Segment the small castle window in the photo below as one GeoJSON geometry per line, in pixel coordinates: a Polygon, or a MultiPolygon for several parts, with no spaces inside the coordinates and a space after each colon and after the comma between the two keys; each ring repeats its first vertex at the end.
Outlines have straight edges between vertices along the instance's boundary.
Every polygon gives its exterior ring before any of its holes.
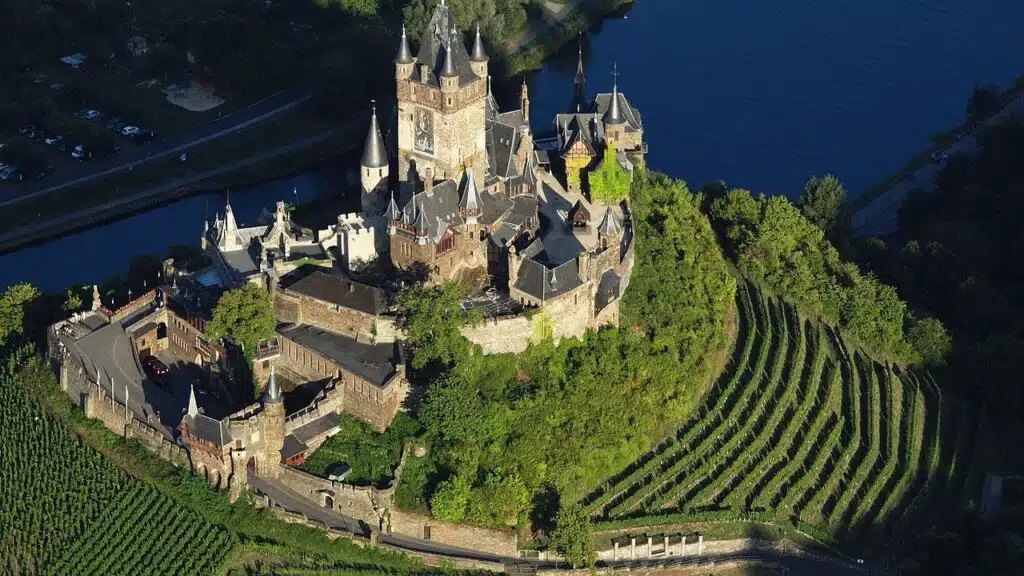
{"type": "Polygon", "coordinates": [[[450,106],[452,105],[452,97],[449,96],[447,99],[447,105],[450,106]]]}

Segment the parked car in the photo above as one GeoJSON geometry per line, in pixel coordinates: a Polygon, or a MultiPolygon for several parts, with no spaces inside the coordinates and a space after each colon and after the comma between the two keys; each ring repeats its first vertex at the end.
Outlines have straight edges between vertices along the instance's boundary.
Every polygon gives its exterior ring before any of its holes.
{"type": "Polygon", "coordinates": [[[73,158],[83,162],[92,159],[93,155],[91,151],[86,150],[83,145],[79,144],[74,147],[71,154],[73,158]]]}
{"type": "Polygon", "coordinates": [[[133,126],[129,125],[122,128],[120,133],[125,136],[131,136],[140,131],[140,130],[137,126],[133,126]]]}
{"type": "Polygon", "coordinates": [[[142,364],[145,371],[152,376],[159,376],[166,375],[169,371],[167,366],[155,356],[147,356],[142,360],[142,364]]]}
{"type": "Polygon", "coordinates": [[[59,143],[64,138],[59,135],[51,135],[44,138],[44,143],[48,145],[53,145],[59,143]]]}
{"type": "Polygon", "coordinates": [[[0,170],[0,180],[19,182],[23,180],[24,176],[18,169],[18,167],[14,165],[9,165],[0,170]]]}
{"type": "Polygon", "coordinates": [[[19,128],[19,134],[31,137],[30,134],[34,134],[38,129],[33,125],[27,125],[19,128]]]}
{"type": "Polygon", "coordinates": [[[92,109],[85,109],[76,113],[75,116],[79,118],[90,120],[98,120],[102,117],[102,113],[96,110],[92,109]]]}

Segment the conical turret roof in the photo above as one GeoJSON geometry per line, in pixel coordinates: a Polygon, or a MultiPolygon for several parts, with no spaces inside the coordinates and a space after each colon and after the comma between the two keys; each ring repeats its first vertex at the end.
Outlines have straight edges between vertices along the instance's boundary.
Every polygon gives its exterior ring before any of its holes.
{"type": "Polygon", "coordinates": [[[488,57],[485,52],[480,30],[479,22],[477,23],[475,37],[470,57],[471,61],[478,62],[484,62],[488,60],[488,57]]]}
{"type": "Polygon", "coordinates": [[[415,60],[411,52],[407,38],[405,25],[403,23],[402,30],[399,50],[394,62],[401,64],[410,64],[415,60]]]}
{"type": "Polygon", "coordinates": [[[427,225],[423,209],[416,212],[413,224],[413,228],[417,235],[418,236],[425,236],[427,233],[427,225]]]}
{"type": "Polygon", "coordinates": [[[194,384],[190,384],[190,393],[188,406],[187,411],[187,416],[194,418],[199,415],[199,412],[197,404],[194,384]]]}
{"type": "Polygon", "coordinates": [[[274,366],[271,364],[271,371],[269,379],[266,386],[264,397],[264,403],[268,404],[271,403],[279,403],[283,401],[283,398],[280,387],[276,380],[274,366]]]}
{"type": "Polygon", "coordinates": [[[444,49],[445,50],[443,65],[440,74],[441,77],[455,77],[459,75],[455,65],[453,53],[451,36],[450,35],[444,49]]]}
{"type": "Polygon", "coordinates": [[[393,191],[392,189],[389,203],[385,211],[384,216],[391,221],[398,221],[402,219],[402,213],[399,209],[395,200],[393,191]]]}
{"type": "Polygon", "coordinates": [[[614,214],[611,207],[608,207],[602,220],[598,228],[598,232],[606,236],[618,236],[622,230],[617,218],[614,214]]]}
{"type": "Polygon", "coordinates": [[[461,199],[460,200],[460,208],[468,210],[480,210],[480,205],[479,196],[475,180],[470,169],[465,170],[466,184],[465,189],[461,199]]]}
{"type": "Polygon", "coordinates": [[[604,121],[605,124],[616,125],[624,123],[625,121],[620,109],[619,98],[617,87],[617,65],[616,65],[613,72],[613,91],[609,108],[605,116],[604,121]]]}
{"type": "Polygon", "coordinates": [[[361,160],[361,166],[369,168],[381,168],[387,166],[388,163],[387,156],[377,117],[375,103],[372,106],[372,112],[370,125],[361,160]]]}

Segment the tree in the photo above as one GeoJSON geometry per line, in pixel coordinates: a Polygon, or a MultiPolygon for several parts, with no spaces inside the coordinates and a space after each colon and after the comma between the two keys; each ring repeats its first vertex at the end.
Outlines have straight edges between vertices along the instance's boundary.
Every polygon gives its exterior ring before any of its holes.
{"type": "Polygon", "coordinates": [[[828,174],[822,178],[813,175],[806,183],[804,193],[799,202],[798,205],[805,218],[828,234],[832,231],[839,217],[845,199],[846,193],[842,184],[834,175],[828,174]]]}
{"type": "Polygon", "coordinates": [[[272,298],[268,292],[256,284],[248,283],[241,287],[225,292],[219,300],[214,310],[212,320],[207,324],[205,334],[211,340],[228,339],[240,346],[248,359],[252,359],[260,342],[273,339],[275,335],[276,320],[272,298]]]}
{"type": "Polygon", "coordinates": [[[82,299],[74,289],[69,288],[66,293],[67,295],[65,302],[62,306],[62,311],[70,313],[79,310],[83,304],[82,299]]]}
{"type": "Polygon", "coordinates": [[[25,329],[25,313],[28,306],[40,296],[39,291],[32,285],[28,283],[20,283],[9,287],[0,297],[0,346],[5,346],[12,337],[23,334],[25,329]]]}
{"type": "Polygon", "coordinates": [[[462,326],[474,320],[478,316],[462,309],[461,302],[467,291],[463,284],[448,282],[439,286],[406,289],[398,295],[398,306],[399,324],[406,332],[408,342],[413,352],[412,363],[413,368],[420,369],[433,362],[451,364],[468,352],[468,344],[459,331],[462,326]]]}
{"type": "Polygon", "coordinates": [[[563,556],[576,568],[583,566],[593,566],[596,559],[596,553],[594,549],[593,531],[589,516],[580,504],[574,503],[567,507],[563,506],[556,517],[556,526],[551,538],[552,547],[563,556]]]}
{"type": "Polygon", "coordinates": [[[609,142],[605,150],[603,159],[598,167],[589,174],[590,193],[592,201],[608,204],[618,203],[628,198],[630,190],[631,176],[620,164],[618,160],[614,143],[609,142]]]}
{"type": "Polygon", "coordinates": [[[911,345],[925,365],[936,366],[944,366],[946,357],[952,348],[952,340],[942,323],[937,318],[927,317],[915,323],[908,333],[908,339],[911,345]]]}
{"type": "Polygon", "coordinates": [[[467,503],[469,499],[471,488],[471,481],[468,474],[462,471],[450,479],[440,483],[431,500],[431,511],[434,517],[443,521],[459,522],[465,519],[467,503]]]}

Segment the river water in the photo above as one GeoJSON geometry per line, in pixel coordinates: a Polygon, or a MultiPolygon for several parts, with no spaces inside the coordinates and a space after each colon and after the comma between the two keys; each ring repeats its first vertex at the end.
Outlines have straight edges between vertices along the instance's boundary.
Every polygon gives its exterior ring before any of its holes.
{"type": "MultiPolygon", "coordinates": [[[[926,145],[929,135],[961,122],[967,99],[974,85],[1008,85],[1024,68],[1024,3],[1005,0],[719,0],[640,0],[634,7],[599,24],[583,41],[589,94],[610,91],[612,65],[618,62],[619,88],[643,114],[650,167],[687,180],[694,188],[715,179],[758,192],[798,197],[808,176],[830,172],[842,178],[852,195],[885,178],[926,145]]],[[[135,255],[164,253],[171,244],[198,244],[204,215],[223,210],[224,192],[194,197],[114,223],[0,257],[0,287],[25,279],[45,290],[59,290],[72,283],[94,283],[125,270],[135,255]]],[[[292,191],[297,188],[300,201],[343,190],[343,167],[333,167],[232,192],[232,205],[241,222],[253,222],[261,209],[280,199],[293,200],[292,191]]],[[[554,114],[569,105],[578,47],[572,42],[529,79],[534,130],[547,131],[554,114]]],[[[498,94],[505,107],[516,103],[515,88],[498,94]]]]}

